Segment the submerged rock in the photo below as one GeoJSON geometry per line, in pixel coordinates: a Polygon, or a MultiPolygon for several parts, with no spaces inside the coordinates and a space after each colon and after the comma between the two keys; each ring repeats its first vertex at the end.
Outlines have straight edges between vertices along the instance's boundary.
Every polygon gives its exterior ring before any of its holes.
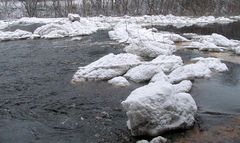
{"type": "Polygon", "coordinates": [[[130,54],[126,54],[122,53],[124,54],[113,55],[115,54],[109,54],[90,64],[84,67],[79,67],[79,69],[75,74],[73,77],[73,81],[76,82],[82,82],[90,80],[108,80],[118,76],[120,76],[124,74],[131,68],[140,64],[141,64],[140,58],[138,56],[130,54]]]}
{"type": "Polygon", "coordinates": [[[184,93],[176,93],[173,85],[169,83],[165,82],[155,82],[139,88],[133,91],[126,100],[122,102],[123,108],[127,111],[128,121],[128,127],[131,131],[132,135],[137,136],[145,135],[156,136],[160,134],[171,130],[178,129],[185,129],[191,127],[194,123],[194,117],[196,113],[197,109],[196,103],[193,99],[190,94],[184,93]]]}

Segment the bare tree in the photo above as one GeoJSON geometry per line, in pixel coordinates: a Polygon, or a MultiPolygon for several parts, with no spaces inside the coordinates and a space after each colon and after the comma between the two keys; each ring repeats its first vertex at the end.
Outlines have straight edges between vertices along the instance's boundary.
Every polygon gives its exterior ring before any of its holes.
{"type": "Polygon", "coordinates": [[[32,17],[37,15],[37,5],[39,1],[40,0],[20,0],[20,1],[23,5],[29,17],[32,17]]]}

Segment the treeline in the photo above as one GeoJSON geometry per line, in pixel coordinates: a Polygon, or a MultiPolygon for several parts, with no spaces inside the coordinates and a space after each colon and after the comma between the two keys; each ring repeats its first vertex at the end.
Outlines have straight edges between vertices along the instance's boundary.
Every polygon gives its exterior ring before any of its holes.
{"type": "Polygon", "coordinates": [[[240,14],[240,0],[0,0],[0,16],[17,17],[27,16],[32,17],[34,16],[39,17],[65,17],[69,13],[77,13],[83,16],[95,16],[102,15],[111,16],[134,15],[157,15],[161,14],[188,15],[225,15],[227,14],[232,15],[236,15],[240,14]]]}

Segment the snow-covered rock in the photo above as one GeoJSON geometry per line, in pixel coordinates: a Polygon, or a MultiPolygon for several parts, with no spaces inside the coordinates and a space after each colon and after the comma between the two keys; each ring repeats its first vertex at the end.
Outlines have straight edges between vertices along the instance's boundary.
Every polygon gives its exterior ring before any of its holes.
{"type": "Polygon", "coordinates": [[[183,65],[183,62],[181,57],[173,55],[169,56],[163,55],[162,55],[158,56],[158,57],[154,59],[150,62],[148,63],[151,64],[159,65],[161,66],[163,71],[166,72],[170,72],[179,67],[183,65]]]}
{"type": "Polygon", "coordinates": [[[201,42],[192,42],[189,44],[183,46],[183,48],[190,49],[198,49],[202,51],[207,51],[220,52],[224,51],[224,49],[226,48],[217,46],[213,43],[211,43],[207,41],[203,41],[201,42]]]}
{"type": "Polygon", "coordinates": [[[238,47],[233,48],[234,52],[239,55],[240,55],[240,46],[238,47]]]}
{"type": "Polygon", "coordinates": [[[34,32],[35,35],[39,35],[42,38],[50,39],[55,38],[60,38],[65,37],[69,35],[69,31],[63,26],[59,24],[51,23],[50,24],[44,25],[36,29],[34,32]]]}
{"type": "Polygon", "coordinates": [[[163,36],[165,38],[175,42],[188,42],[191,40],[185,39],[187,38],[183,37],[178,34],[172,33],[164,33],[163,36]]]}
{"type": "Polygon", "coordinates": [[[139,140],[141,141],[137,141],[136,143],[150,143],[146,140],[139,140]]]}
{"type": "Polygon", "coordinates": [[[213,38],[209,40],[211,41],[211,40],[218,46],[226,47],[230,47],[238,45],[238,44],[230,40],[222,35],[214,33],[211,35],[211,38],[213,38]]]}
{"type": "Polygon", "coordinates": [[[176,93],[182,93],[189,92],[191,90],[192,86],[192,82],[189,80],[186,80],[182,81],[180,83],[176,84],[173,85],[176,93]]]}
{"type": "Polygon", "coordinates": [[[210,77],[212,72],[211,71],[206,65],[207,64],[199,63],[194,63],[196,64],[191,64],[180,67],[171,72],[168,76],[169,79],[171,83],[174,83],[179,82],[183,80],[185,80],[197,78],[210,77]]]}
{"type": "Polygon", "coordinates": [[[34,34],[39,35],[40,35],[41,38],[45,38],[49,39],[54,38],[60,38],[69,36],[71,37],[75,36],[88,35],[93,33],[97,31],[98,29],[98,27],[92,22],[86,19],[82,19],[81,21],[69,22],[71,21],[63,21],[56,23],[52,23],[44,25],[38,28],[34,31],[34,34]]]}
{"type": "Polygon", "coordinates": [[[146,140],[142,140],[135,142],[138,143],[167,143],[167,139],[161,136],[159,136],[154,138],[149,142],[146,140]]]}
{"type": "Polygon", "coordinates": [[[216,71],[221,72],[228,71],[228,66],[227,68],[226,64],[222,63],[220,59],[216,58],[208,57],[210,58],[206,58],[198,57],[200,58],[195,58],[191,60],[193,61],[197,61],[197,63],[201,63],[206,65],[207,67],[216,71]]]}
{"type": "Polygon", "coordinates": [[[128,127],[131,131],[132,135],[136,136],[145,135],[156,136],[160,134],[171,130],[178,129],[184,129],[192,126],[195,120],[194,117],[196,113],[197,109],[196,103],[193,99],[190,94],[184,93],[175,93],[175,89],[173,85],[169,83],[165,82],[155,82],[139,88],[133,91],[126,100],[122,102],[122,106],[127,112],[128,120],[128,124],[127,122],[128,127]]]}
{"type": "Polygon", "coordinates": [[[167,143],[167,139],[161,136],[157,136],[159,137],[154,138],[149,142],[151,143],[167,143]]]}
{"type": "Polygon", "coordinates": [[[137,66],[129,70],[124,76],[125,77],[130,80],[134,81],[135,82],[143,82],[148,81],[157,73],[161,71],[162,71],[161,66],[152,64],[143,64],[138,66],[137,66]]]}
{"type": "Polygon", "coordinates": [[[78,14],[74,14],[70,13],[68,15],[68,19],[73,22],[76,21],[80,21],[80,16],[78,14]]]}
{"type": "Polygon", "coordinates": [[[168,82],[169,82],[168,76],[162,71],[160,71],[152,77],[150,81],[151,82],[165,82],[163,81],[168,82]]]}
{"type": "Polygon", "coordinates": [[[108,83],[109,83],[115,86],[124,87],[131,85],[130,84],[127,79],[121,76],[117,77],[116,77],[108,81],[108,83]]]}
{"type": "Polygon", "coordinates": [[[16,31],[12,32],[8,31],[4,32],[0,31],[0,41],[16,40],[22,39],[26,39],[31,37],[32,35],[32,33],[30,32],[17,29],[16,31]]]}
{"type": "Polygon", "coordinates": [[[174,45],[166,44],[155,41],[140,41],[136,43],[133,43],[127,46],[124,50],[129,53],[135,54],[139,56],[146,57],[156,57],[160,55],[171,55],[176,49],[176,47],[174,45]]]}
{"type": "Polygon", "coordinates": [[[90,80],[108,80],[118,76],[120,76],[124,74],[131,68],[140,64],[141,64],[140,58],[138,56],[130,54],[126,54],[125,53],[116,55],[112,54],[109,54],[90,64],[84,67],[79,67],[79,69],[75,74],[73,77],[73,82],[82,82],[90,80]]]}
{"type": "Polygon", "coordinates": [[[82,37],[74,37],[70,39],[72,40],[70,41],[78,41],[82,40],[82,37]]]}

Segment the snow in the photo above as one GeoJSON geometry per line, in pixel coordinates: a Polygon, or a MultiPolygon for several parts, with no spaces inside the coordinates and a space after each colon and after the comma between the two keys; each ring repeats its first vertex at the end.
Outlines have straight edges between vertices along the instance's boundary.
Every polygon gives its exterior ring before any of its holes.
{"type": "Polygon", "coordinates": [[[235,49],[234,49],[236,54],[240,55],[240,47],[235,47],[235,49]]]}
{"type": "Polygon", "coordinates": [[[114,85],[114,86],[123,87],[129,86],[130,84],[127,79],[121,76],[117,77],[116,77],[108,81],[108,83],[114,85]]]}
{"type": "Polygon", "coordinates": [[[82,37],[75,37],[71,38],[71,41],[81,41],[82,39],[82,37]]]}
{"type": "Polygon", "coordinates": [[[161,136],[159,136],[154,138],[149,142],[146,140],[142,140],[135,142],[138,143],[167,143],[167,139],[161,136]]]}
{"type": "Polygon", "coordinates": [[[152,57],[152,58],[156,57],[160,55],[171,55],[176,49],[177,48],[173,45],[162,43],[155,41],[140,41],[135,43],[133,43],[127,46],[124,50],[129,53],[135,54],[139,56],[146,57],[152,57]]]}
{"type": "Polygon", "coordinates": [[[136,136],[145,135],[156,136],[160,134],[171,130],[180,129],[184,129],[192,126],[195,120],[194,117],[196,113],[197,109],[196,103],[193,99],[190,94],[184,93],[175,93],[175,89],[173,85],[169,83],[165,82],[155,82],[139,88],[133,91],[122,104],[123,108],[127,111],[128,121],[128,126],[131,131],[132,135],[136,136]]]}
{"type": "Polygon", "coordinates": [[[161,136],[157,136],[159,137],[156,137],[149,142],[151,143],[167,143],[167,139],[161,136]]]}
{"type": "Polygon", "coordinates": [[[16,40],[22,39],[26,39],[31,37],[32,35],[32,33],[30,32],[17,29],[16,31],[12,32],[8,31],[4,32],[0,31],[0,41],[16,40]]]}
{"type": "Polygon", "coordinates": [[[197,63],[205,64],[205,66],[207,66],[209,68],[219,72],[223,72],[228,71],[228,66],[227,68],[226,64],[222,63],[220,59],[216,58],[208,57],[210,58],[206,58],[198,57],[200,58],[195,58],[191,60],[193,61],[197,61],[197,63]]]}
{"type": "Polygon", "coordinates": [[[193,79],[195,78],[210,77],[212,72],[211,71],[206,65],[207,64],[199,63],[194,63],[196,64],[191,64],[183,66],[180,67],[171,72],[168,76],[169,79],[171,83],[174,83],[179,82],[183,80],[193,79]]]}
{"type": "Polygon", "coordinates": [[[191,90],[192,86],[192,82],[189,80],[186,80],[182,81],[180,83],[176,84],[173,85],[176,93],[182,93],[189,92],[191,90]]]}
{"type": "Polygon", "coordinates": [[[183,65],[183,62],[181,57],[173,55],[168,56],[164,55],[161,55],[151,61],[150,64],[160,65],[161,66],[163,71],[166,72],[170,72],[175,69],[183,65]]]}
{"type": "Polygon", "coordinates": [[[169,82],[169,80],[167,76],[163,71],[160,71],[152,77],[150,81],[151,82],[159,82],[157,81],[161,82],[159,81],[165,82],[163,81],[168,82],[169,82]]]}
{"type": "Polygon", "coordinates": [[[198,49],[202,51],[207,51],[220,52],[224,51],[225,48],[216,46],[214,43],[211,43],[207,41],[204,41],[200,42],[191,42],[191,43],[186,45],[186,47],[184,44],[183,48],[190,49],[198,49]]]}
{"type": "Polygon", "coordinates": [[[68,19],[73,22],[76,21],[80,21],[80,15],[76,14],[69,13],[68,15],[68,19]]]}
{"type": "Polygon", "coordinates": [[[124,76],[125,77],[128,79],[138,83],[141,82],[149,81],[154,75],[160,71],[162,71],[161,66],[157,65],[149,64],[143,64],[138,66],[137,66],[129,70],[124,76]]]}
{"type": "Polygon", "coordinates": [[[141,64],[140,58],[137,56],[132,54],[128,54],[122,53],[124,54],[113,55],[115,54],[109,54],[90,64],[84,67],[79,67],[79,69],[75,74],[73,77],[73,82],[82,82],[90,80],[108,80],[118,76],[120,76],[126,73],[130,68],[138,65],[141,64]]]}
{"type": "Polygon", "coordinates": [[[38,35],[42,38],[50,39],[55,38],[60,38],[69,36],[71,37],[75,36],[88,35],[93,33],[97,31],[98,29],[96,25],[85,19],[81,19],[81,21],[69,22],[71,21],[64,21],[57,23],[52,23],[44,25],[38,28],[34,31],[34,34],[38,35]]]}

